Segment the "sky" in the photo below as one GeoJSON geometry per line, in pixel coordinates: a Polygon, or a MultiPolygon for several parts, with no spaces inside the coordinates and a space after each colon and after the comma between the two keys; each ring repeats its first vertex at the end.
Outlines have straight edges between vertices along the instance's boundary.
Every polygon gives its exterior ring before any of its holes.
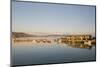
{"type": "Polygon", "coordinates": [[[16,1],[12,2],[12,31],[15,32],[23,32],[32,33],[37,32],[54,33],[84,33],[91,34],[95,35],[95,6],[90,6],[74,5],[70,5],[66,4],[66,5],[59,4],[55,4],[39,3],[23,2],[14,2],[16,1]]]}

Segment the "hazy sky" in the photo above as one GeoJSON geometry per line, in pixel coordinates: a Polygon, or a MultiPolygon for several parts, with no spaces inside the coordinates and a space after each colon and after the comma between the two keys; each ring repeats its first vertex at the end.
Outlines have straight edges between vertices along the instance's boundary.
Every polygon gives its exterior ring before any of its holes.
{"type": "Polygon", "coordinates": [[[90,33],[94,34],[95,32],[95,7],[93,6],[83,6],[69,5],[53,4],[36,3],[24,2],[12,2],[12,31],[19,32],[30,32],[28,33],[35,32],[48,32],[52,33],[56,32],[63,33],[90,33]]]}

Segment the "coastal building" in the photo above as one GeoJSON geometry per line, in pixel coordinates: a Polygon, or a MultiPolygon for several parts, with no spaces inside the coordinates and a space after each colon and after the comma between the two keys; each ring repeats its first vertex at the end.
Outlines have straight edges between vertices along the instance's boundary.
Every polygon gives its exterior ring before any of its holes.
{"type": "Polygon", "coordinates": [[[91,40],[91,35],[68,35],[60,39],[59,40],[59,41],[64,42],[81,42],[81,43],[85,41],[91,40]]]}

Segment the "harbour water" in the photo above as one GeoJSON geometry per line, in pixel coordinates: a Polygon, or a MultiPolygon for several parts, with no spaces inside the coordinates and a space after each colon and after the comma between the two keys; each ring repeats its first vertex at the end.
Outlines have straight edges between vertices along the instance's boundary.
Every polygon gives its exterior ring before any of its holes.
{"type": "Polygon", "coordinates": [[[70,44],[58,43],[50,43],[52,44],[48,43],[50,44],[45,43],[31,44],[23,43],[25,44],[14,43],[16,44],[11,44],[14,45],[18,45],[16,46],[12,46],[12,64],[17,65],[21,65],[34,64],[32,65],[37,64],[45,64],[54,63],[58,63],[73,62],[88,61],[95,61],[96,59],[95,48],[96,50],[95,46],[93,46],[89,48],[84,47],[82,48],[83,47],[78,47],[73,45],[73,46],[68,45],[70,44]],[[21,46],[18,46],[19,45],[21,46]]]}

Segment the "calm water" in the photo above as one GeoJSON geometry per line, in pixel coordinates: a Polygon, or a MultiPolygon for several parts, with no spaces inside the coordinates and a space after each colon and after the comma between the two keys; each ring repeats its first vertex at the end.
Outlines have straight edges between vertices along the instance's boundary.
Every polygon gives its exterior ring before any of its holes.
{"type": "Polygon", "coordinates": [[[95,56],[95,47],[94,45],[91,49],[83,48],[76,48],[69,46],[67,45],[69,44],[31,44],[28,46],[24,46],[28,44],[17,44],[22,46],[13,46],[12,51],[12,64],[16,65],[20,65],[35,64],[40,64],[53,63],[68,62],[84,61],[94,61],[96,59],[95,56]]]}

